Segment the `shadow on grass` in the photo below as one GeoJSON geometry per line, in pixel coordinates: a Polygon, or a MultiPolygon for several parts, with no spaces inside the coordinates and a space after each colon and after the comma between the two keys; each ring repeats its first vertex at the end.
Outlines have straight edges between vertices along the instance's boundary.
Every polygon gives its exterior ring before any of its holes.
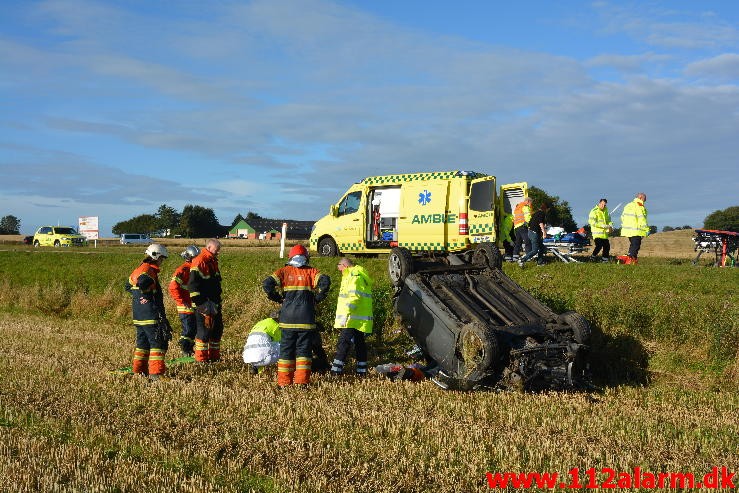
{"type": "Polygon", "coordinates": [[[650,384],[649,369],[649,355],[642,343],[634,337],[626,334],[613,335],[605,334],[599,327],[592,325],[591,348],[588,357],[595,384],[602,387],[626,385],[635,386],[643,386],[650,384]]]}

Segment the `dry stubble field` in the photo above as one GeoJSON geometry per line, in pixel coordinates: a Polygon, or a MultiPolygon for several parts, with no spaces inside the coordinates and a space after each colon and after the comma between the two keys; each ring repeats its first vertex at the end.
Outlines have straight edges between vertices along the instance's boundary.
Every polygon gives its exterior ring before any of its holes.
{"type": "MultiPolygon", "coordinates": [[[[739,363],[736,357],[737,275],[728,269],[695,268],[683,263],[644,262],[638,270],[615,266],[553,264],[541,269],[509,272],[517,281],[560,310],[576,308],[595,322],[595,373],[603,391],[588,393],[445,393],[429,382],[418,384],[393,383],[374,377],[361,381],[317,376],[309,389],[276,390],[273,374],[249,376],[239,358],[247,328],[270,307],[259,292],[258,281],[280,264],[271,254],[235,253],[222,259],[228,302],[226,307],[225,362],[211,366],[185,365],[171,368],[170,380],[157,382],[109,372],[129,363],[133,331],[127,321],[129,304],[121,285],[139,257],[130,253],[74,255],[69,252],[0,252],[0,335],[4,341],[0,367],[0,469],[4,476],[2,491],[314,491],[345,492],[486,491],[485,472],[566,472],[575,467],[628,471],[637,466],[653,472],[692,472],[699,476],[718,465],[739,470],[739,363]],[[632,309],[637,299],[648,304],[648,313],[632,309]],[[630,286],[637,292],[631,300],[626,293],[630,286]],[[62,281],[49,281],[56,270],[62,281]]],[[[397,357],[407,342],[389,315],[383,258],[361,260],[378,278],[377,306],[384,340],[373,340],[373,364],[397,357]]],[[[314,261],[337,282],[332,258],[314,261]]],[[[332,309],[326,304],[320,317],[329,320],[332,309]]],[[[328,333],[325,346],[331,348],[336,334],[328,333]]]]}

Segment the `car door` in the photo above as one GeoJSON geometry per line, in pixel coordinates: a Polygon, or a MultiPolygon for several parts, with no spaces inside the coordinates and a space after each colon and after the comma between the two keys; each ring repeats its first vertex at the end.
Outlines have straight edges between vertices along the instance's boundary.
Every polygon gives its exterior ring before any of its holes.
{"type": "Polygon", "coordinates": [[[339,203],[337,209],[337,215],[335,219],[333,236],[337,244],[339,251],[350,253],[365,249],[364,248],[363,240],[364,236],[364,194],[362,190],[355,190],[346,194],[339,203]]]}

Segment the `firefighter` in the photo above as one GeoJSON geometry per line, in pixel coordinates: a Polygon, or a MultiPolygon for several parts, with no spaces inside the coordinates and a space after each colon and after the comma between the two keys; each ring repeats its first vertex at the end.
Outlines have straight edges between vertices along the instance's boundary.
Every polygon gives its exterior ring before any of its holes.
{"type": "Polygon", "coordinates": [[[512,260],[517,260],[523,246],[526,254],[531,251],[531,245],[528,233],[528,224],[531,218],[532,212],[531,213],[532,198],[526,197],[514,207],[513,222],[515,241],[512,260]]]}
{"type": "Polygon", "coordinates": [[[636,264],[639,250],[640,250],[642,239],[649,235],[649,226],[647,216],[647,210],[644,205],[646,201],[646,195],[641,192],[636,194],[634,200],[625,206],[621,216],[622,227],[621,228],[621,235],[629,238],[629,247],[628,254],[619,258],[623,263],[632,264],[636,264]]]}
{"type": "Polygon", "coordinates": [[[168,288],[171,296],[175,302],[182,327],[181,335],[179,339],[179,344],[183,353],[187,356],[192,356],[194,353],[194,339],[196,335],[196,321],[193,307],[188,288],[191,267],[193,258],[200,254],[200,249],[194,245],[190,245],[179,255],[186,261],[175,270],[168,288]]]}
{"type": "Polygon", "coordinates": [[[356,360],[356,375],[365,377],[367,373],[367,351],[365,337],[372,333],[373,326],[372,281],[367,271],[361,266],[355,265],[351,259],[345,257],[340,259],[337,266],[342,275],[341,287],[338,296],[334,327],[341,330],[334,359],[332,363],[331,375],[340,375],[343,371],[347,355],[353,344],[356,360]]]}
{"type": "Polygon", "coordinates": [[[220,343],[223,332],[221,276],[218,263],[218,256],[222,244],[216,239],[208,239],[205,247],[192,261],[188,288],[193,308],[195,312],[196,330],[194,349],[195,361],[203,363],[220,361],[220,343]]]}
{"type": "Polygon", "coordinates": [[[306,385],[310,383],[311,367],[311,347],[315,340],[316,322],[316,304],[326,297],[330,288],[330,278],[309,265],[309,253],[303,245],[295,245],[289,252],[289,262],[263,281],[263,289],[269,299],[281,304],[279,319],[279,326],[282,332],[279,355],[277,382],[281,388],[293,384],[306,385]]]}
{"type": "Polygon", "coordinates": [[[132,299],[132,307],[133,323],[136,328],[136,346],[133,358],[132,369],[134,374],[147,375],[152,379],[157,379],[166,373],[165,355],[168,348],[168,342],[171,338],[171,328],[166,317],[161,286],[158,277],[161,264],[168,257],[167,248],[159,244],[152,244],[147,247],[144,260],[130,275],[125,289],[130,292],[132,299]]]}
{"type": "Polygon", "coordinates": [[[597,205],[590,211],[588,221],[591,229],[591,233],[595,243],[595,247],[591,255],[591,260],[595,260],[602,248],[602,261],[606,262],[609,260],[610,248],[610,243],[608,238],[613,229],[613,225],[607,205],[607,199],[601,198],[597,205]]]}

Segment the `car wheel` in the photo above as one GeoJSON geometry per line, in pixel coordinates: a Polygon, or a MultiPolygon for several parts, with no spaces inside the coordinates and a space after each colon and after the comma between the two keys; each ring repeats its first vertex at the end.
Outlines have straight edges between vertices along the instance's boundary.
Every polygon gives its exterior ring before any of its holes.
{"type": "Polygon", "coordinates": [[[61,245],[59,240],[55,240],[54,243],[54,247],[60,247],[61,245]]]}
{"type": "Polygon", "coordinates": [[[406,277],[414,272],[414,267],[413,258],[409,250],[403,247],[394,247],[391,250],[388,260],[388,270],[390,279],[393,285],[397,287],[402,286],[406,277]]]}
{"type": "Polygon", "coordinates": [[[576,312],[572,311],[568,311],[559,316],[560,322],[572,328],[574,340],[581,344],[587,344],[591,336],[591,328],[589,323],[583,316],[576,312]]]}
{"type": "Polygon", "coordinates": [[[320,240],[318,244],[318,251],[320,256],[329,257],[337,256],[339,252],[336,243],[331,237],[327,237],[320,240]]]}
{"type": "Polygon", "coordinates": [[[39,247],[40,246],[40,242],[38,240],[34,240],[33,242],[33,246],[35,247],[39,247]]]}
{"type": "Polygon", "coordinates": [[[489,369],[498,358],[499,350],[497,338],[494,333],[475,323],[470,323],[463,326],[459,333],[457,344],[457,352],[463,363],[464,369],[464,378],[474,377],[478,378],[489,369]]]}
{"type": "Polygon", "coordinates": [[[499,248],[495,245],[489,242],[483,242],[478,245],[473,254],[472,259],[472,263],[476,265],[500,269],[502,268],[502,259],[499,248]]]}

